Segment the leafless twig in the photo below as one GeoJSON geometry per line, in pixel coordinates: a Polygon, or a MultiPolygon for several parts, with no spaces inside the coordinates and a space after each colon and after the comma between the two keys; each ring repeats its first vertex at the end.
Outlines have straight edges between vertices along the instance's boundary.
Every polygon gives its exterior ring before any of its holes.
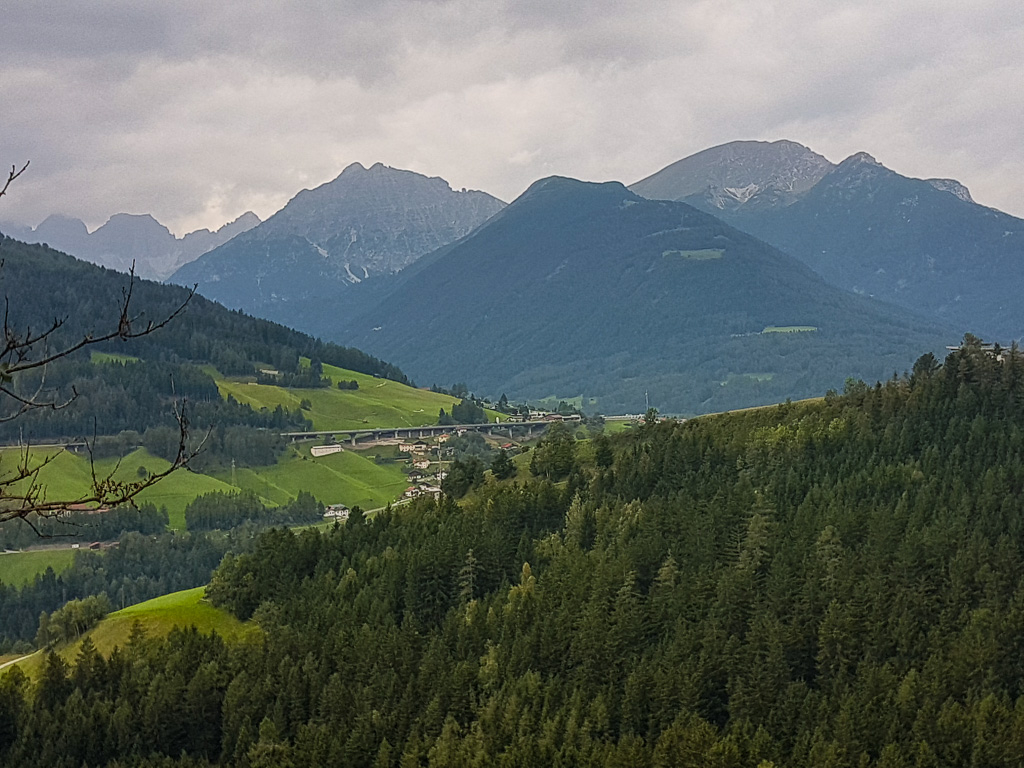
{"type": "MultiPolygon", "coordinates": [[[[13,409],[5,409],[0,422],[11,421],[34,409],[58,410],[69,406],[79,395],[73,387],[67,399],[43,399],[47,365],[87,347],[115,340],[125,341],[146,336],[167,325],[183,312],[195,293],[194,286],[174,309],[161,319],[142,322],[142,313],[134,314],[132,300],[136,282],[134,261],[126,285],[122,289],[116,319],[110,331],[99,333],[89,332],[71,342],[54,345],[55,335],[67,322],[68,316],[55,318],[43,331],[34,331],[30,326],[20,331],[11,324],[9,299],[5,298],[0,344],[0,404],[9,399],[13,409]],[[15,386],[16,376],[32,370],[42,371],[40,383],[32,394],[20,393],[15,386]]],[[[173,407],[179,430],[179,442],[177,454],[166,470],[136,481],[115,480],[118,464],[109,473],[98,473],[90,445],[91,487],[75,498],[50,499],[40,478],[41,471],[55,460],[64,449],[40,457],[27,445],[23,446],[13,470],[0,474],[0,522],[20,518],[37,530],[30,516],[59,517],[74,507],[110,507],[132,502],[140,493],[187,464],[203,446],[189,449],[189,427],[185,403],[173,407]]],[[[27,161],[19,170],[13,165],[0,192],[0,197],[5,196],[12,183],[29,167],[27,161]]]]}

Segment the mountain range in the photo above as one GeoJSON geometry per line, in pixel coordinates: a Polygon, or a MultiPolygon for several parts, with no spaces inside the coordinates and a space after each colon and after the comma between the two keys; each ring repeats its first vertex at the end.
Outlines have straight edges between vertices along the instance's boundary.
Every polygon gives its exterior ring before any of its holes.
{"type": "Polygon", "coordinates": [[[913,179],[890,170],[865,153],[858,153],[835,165],[806,147],[787,141],[771,142],[732,142],[682,159],[630,187],[644,197],[688,202],[797,257],[830,282],[845,289],[875,297],[935,318],[961,331],[971,331],[1005,343],[1024,337],[1024,304],[1019,299],[1024,280],[1024,220],[975,203],[965,185],[950,179],[913,179]]]}
{"type": "Polygon", "coordinates": [[[163,280],[187,263],[260,223],[260,219],[252,211],[246,213],[215,231],[201,229],[177,238],[163,225],[150,215],[117,213],[91,234],[82,220],[57,214],[49,216],[35,228],[4,224],[0,229],[9,236],[28,243],[45,243],[56,249],[99,265],[122,272],[128,272],[134,263],[136,274],[147,279],[163,280]]]}
{"type": "MultiPolygon", "coordinates": [[[[284,208],[261,224],[245,217],[232,225],[245,230],[181,267],[169,278],[228,306],[392,359],[422,383],[470,381],[482,393],[516,398],[581,397],[585,406],[605,411],[641,410],[649,395],[665,411],[699,412],[817,394],[853,375],[871,381],[907,368],[919,353],[938,350],[969,332],[1005,343],[1024,335],[1024,306],[1016,299],[1024,282],[1024,221],[974,202],[966,186],[952,179],[908,179],[860,152],[837,164],[796,142],[733,142],[686,157],[631,186],[589,184],[555,176],[536,183],[511,206],[483,192],[453,190],[445,180],[385,166],[352,164],[328,184],[299,192],[284,208]]],[[[139,244],[172,236],[151,218],[118,215],[87,238],[110,243],[118,231],[136,231],[139,244]]],[[[84,236],[82,223],[52,216],[32,233],[60,243],[84,236]]]]}
{"type": "Polygon", "coordinates": [[[367,169],[357,162],[347,167],[337,178],[314,189],[301,191],[282,209],[266,221],[177,271],[171,279],[180,284],[198,283],[204,295],[232,307],[324,335],[336,334],[339,323],[380,298],[389,276],[409,265],[422,255],[461,238],[506,205],[483,191],[454,191],[445,180],[376,164],[367,169]]]}
{"type": "Polygon", "coordinates": [[[938,349],[949,336],[938,324],[831,286],[799,261],[685,203],[645,200],[616,182],[596,184],[555,177],[536,182],[521,197],[466,238],[422,258],[403,272],[383,303],[359,317],[338,339],[400,364],[423,384],[465,377],[485,392],[536,398],[582,396],[585,408],[611,412],[643,410],[647,401],[669,412],[700,412],[820,394],[854,376],[873,381],[906,369],[924,351],[938,349]]]}

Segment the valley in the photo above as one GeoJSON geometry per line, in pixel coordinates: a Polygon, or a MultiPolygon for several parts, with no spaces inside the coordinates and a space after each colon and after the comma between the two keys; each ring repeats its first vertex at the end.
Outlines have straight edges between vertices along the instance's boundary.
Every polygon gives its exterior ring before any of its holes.
{"type": "MultiPolygon", "coordinates": [[[[979,311],[949,312],[934,282],[935,305],[892,298],[886,270],[875,269],[871,290],[768,231],[787,217],[811,216],[832,236],[842,223],[884,220],[853,205],[840,217],[833,201],[881,200],[895,188],[915,192],[926,230],[937,215],[976,216],[970,196],[954,183],[903,179],[863,156],[834,165],[797,144],[716,147],[633,186],[544,177],[510,204],[396,168],[351,166],[325,187],[300,193],[279,213],[181,268],[226,302],[300,327],[300,331],[230,309],[177,286],[138,281],[43,247],[0,238],[7,290],[46,301],[11,303],[7,329],[52,328],[41,338],[67,351],[38,371],[23,364],[39,351],[27,330],[24,356],[7,353],[0,392],[0,688],[0,759],[48,767],[57,742],[77,764],[296,765],[636,764],[641,765],[952,765],[966,749],[1016,755],[1020,557],[1021,352],[957,330],[967,316],[995,329],[979,311]],[[948,701],[957,702],[960,734],[950,738],[948,701]]],[[[936,256],[928,279],[970,279],[936,256]]],[[[886,243],[907,242],[906,218],[886,222],[886,243]]]]}
{"type": "Polygon", "coordinates": [[[1021,768],[1024,764],[1024,428],[1024,18],[1019,3],[691,2],[81,3],[3,3],[0,74],[0,768],[1021,768]]]}

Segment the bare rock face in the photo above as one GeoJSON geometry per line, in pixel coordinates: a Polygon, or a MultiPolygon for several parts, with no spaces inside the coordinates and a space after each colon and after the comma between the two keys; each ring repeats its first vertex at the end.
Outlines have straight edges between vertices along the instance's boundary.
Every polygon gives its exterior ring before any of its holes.
{"type": "Polygon", "coordinates": [[[245,240],[253,244],[291,236],[303,238],[326,259],[337,265],[351,283],[372,275],[396,272],[426,253],[461,238],[504,206],[503,202],[483,192],[471,191],[456,192],[442,179],[388,167],[378,163],[367,169],[357,162],[348,167],[334,180],[314,189],[301,191],[280,211],[250,233],[245,240]]]}
{"type": "Polygon", "coordinates": [[[361,307],[372,301],[396,273],[426,254],[461,239],[505,206],[503,202],[481,191],[454,191],[445,180],[376,164],[368,169],[357,163],[347,167],[337,178],[316,188],[299,192],[283,209],[258,226],[178,270],[170,279],[182,285],[198,284],[200,293],[228,306],[328,337],[361,307]]]}
{"type": "Polygon", "coordinates": [[[826,158],[795,142],[783,140],[774,142],[738,141],[711,148],[683,159],[632,185],[630,190],[648,199],[684,200],[697,203],[707,210],[734,210],[742,207],[759,208],[785,207],[811,188],[835,167],[826,158]]]}
{"type": "Polygon", "coordinates": [[[954,179],[946,179],[935,178],[925,180],[937,190],[948,192],[964,202],[974,203],[975,202],[968,188],[960,182],[954,179]]]}

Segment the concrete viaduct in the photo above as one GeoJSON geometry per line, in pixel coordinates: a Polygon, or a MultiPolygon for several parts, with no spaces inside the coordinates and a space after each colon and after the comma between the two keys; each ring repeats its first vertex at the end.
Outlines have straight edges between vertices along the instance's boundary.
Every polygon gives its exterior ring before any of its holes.
{"type": "Polygon", "coordinates": [[[293,432],[279,433],[293,441],[305,439],[324,439],[330,436],[337,438],[342,437],[354,447],[359,440],[400,439],[414,439],[432,437],[461,430],[484,432],[488,434],[507,434],[511,440],[514,430],[525,428],[529,437],[553,423],[544,419],[543,421],[530,421],[476,424],[434,425],[407,427],[347,430],[324,430],[304,432],[293,432]]]}

